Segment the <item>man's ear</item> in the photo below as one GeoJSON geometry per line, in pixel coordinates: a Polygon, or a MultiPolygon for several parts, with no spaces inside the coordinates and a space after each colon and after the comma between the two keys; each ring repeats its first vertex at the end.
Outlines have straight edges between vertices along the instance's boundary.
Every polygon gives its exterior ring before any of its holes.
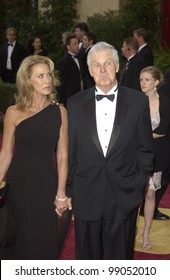
{"type": "Polygon", "coordinates": [[[117,63],[116,66],[116,73],[118,73],[119,69],[119,63],[117,63]]]}
{"type": "Polygon", "coordinates": [[[89,72],[92,77],[93,77],[93,75],[91,71],[91,68],[89,66],[89,72]]]}

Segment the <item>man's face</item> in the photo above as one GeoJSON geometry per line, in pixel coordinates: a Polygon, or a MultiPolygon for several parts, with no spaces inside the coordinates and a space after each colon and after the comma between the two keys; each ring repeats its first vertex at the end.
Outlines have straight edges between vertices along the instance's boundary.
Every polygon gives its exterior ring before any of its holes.
{"type": "Polygon", "coordinates": [[[92,54],[91,60],[91,64],[89,69],[91,74],[94,79],[96,84],[102,91],[106,93],[107,92],[116,84],[116,72],[118,72],[119,68],[119,63],[116,63],[114,60],[113,55],[111,50],[102,50],[102,51],[92,54]]]}
{"type": "Polygon", "coordinates": [[[85,33],[86,32],[82,31],[79,27],[77,28],[75,28],[74,33],[76,37],[80,40],[82,40],[85,33]]]}
{"type": "Polygon", "coordinates": [[[8,42],[13,43],[16,39],[16,34],[15,30],[10,30],[10,32],[9,30],[6,36],[6,37],[8,41],[8,42]]]}
{"type": "Polygon", "coordinates": [[[130,57],[129,56],[129,48],[125,42],[124,41],[121,49],[122,55],[122,56],[126,58],[130,57]]]}
{"type": "Polygon", "coordinates": [[[89,40],[87,36],[85,34],[83,37],[83,46],[85,49],[92,45],[92,40],[89,40]]]}
{"type": "Polygon", "coordinates": [[[141,38],[140,38],[135,32],[133,37],[137,40],[138,43],[140,43],[141,38]]]}
{"type": "Polygon", "coordinates": [[[74,39],[71,39],[70,45],[67,45],[67,47],[68,51],[74,54],[75,55],[77,55],[79,52],[79,43],[77,38],[72,38],[74,39]]]}

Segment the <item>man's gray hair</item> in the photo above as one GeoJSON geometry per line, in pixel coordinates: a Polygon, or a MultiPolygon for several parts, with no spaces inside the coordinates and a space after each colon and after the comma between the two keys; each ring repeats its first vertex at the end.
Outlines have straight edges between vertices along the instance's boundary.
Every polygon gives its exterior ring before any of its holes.
{"type": "Polygon", "coordinates": [[[89,68],[91,64],[91,58],[94,53],[96,54],[101,51],[106,50],[111,50],[113,54],[113,59],[117,65],[118,62],[119,64],[119,58],[117,50],[111,45],[105,42],[99,42],[95,44],[90,50],[87,57],[87,63],[89,68]]]}
{"type": "Polygon", "coordinates": [[[13,27],[8,27],[6,30],[6,36],[10,31],[14,31],[17,36],[17,29],[13,27]]]}

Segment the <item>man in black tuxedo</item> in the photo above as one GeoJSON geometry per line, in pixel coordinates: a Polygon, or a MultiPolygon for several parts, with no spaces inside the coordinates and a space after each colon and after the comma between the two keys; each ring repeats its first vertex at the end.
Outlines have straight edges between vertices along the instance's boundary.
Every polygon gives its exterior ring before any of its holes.
{"type": "Polygon", "coordinates": [[[6,30],[6,34],[7,42],[2,45],[0,52],[0,75],[3,81],[9,83],[15,83],[16,81],[16,74],[19,68],[21,62],[26,56],[26,51],[24,47],[19,43],[16,41],[17,35],[17,31],[15,28],[11,27],[6,30]]]}
{"type": "Polygon", "coordinates": [[[83,38],[83,42],[84,54],[81,59],[84,73],[84,89],[90,88],[91,87],[95,85],[94,79],[93,78],[90,74],[89,69],[87,63],[87,59],[88,53],[93,45],[96,43],[96,38],[95,34],[88,32],[90,33],[85,34],[83,38]]]}
{"type": "Polygon", "coordinates": [[[59,104],[63,103],[66,108],[67,104],[67,99],[79,91],[83,89],[83,72],[80,59],[77,56],[77,55],[79,51],[79,44],[78,40],[75,35],[71,35],[66,38],[66,46],[68,50],[68,54],[67,52],[64,57],[60,60],[57,66],[58,73],[60,82],[60,86],[57,88],[58,94],[59,104]]]}
{"type": "Polygon", "coordinates": [[[88,33],[89,32],[89,28],[87,24],[88,23],[83,22],[79,22],[75,24],[73,28],[73,32],[76,36],[79,41],[79,51],[78,55],[80,59],[84,54],[85,48],[84,50],[83,43],[83,39],[84,35],[88,33]]]}
{"type": "Polygon", "coordinates": [[[119,83],[122,87],[123,86],[135,89],[139,91],[141,91],[140,83],[139,79],[141,70],[147,66],[146,62],[144,60],[138,53],[138,44],[135,38],[128,38],[124,40],[121,50],[122,52],[122,56],[126,58],[127,59],[124,67],[121,74],[119,83]]]}
{"type": "Polygon", "coordinates": [[[68,99],[69,139],[69,172],[67,194],[68,198],[68,206],[70,209],[72,200],[75,222],[76,259],[132,259],[133,255],[136,226],[136,221],[139,205],[143,199],[144,195],[145,186],[148,180],[149,173],[152,169],[153,155],[153,144],[149,109],[148,98],[141,93],[135,90],[119,86],[116,79],[116,74],[119,69],[119,60],[117,52],[114,47],[104,42],[99,42],[92,47],[88,55],[88,63],[90,72],[97,84],[93,87],[80,92],[68,99]]]}
{"type": "Polygon", "coordinates": [[[154,63],[154,57],[153,52],[151,48],[148,44],[148,33],[144,28],[140,28],[135,30],[134,29],[133,35],[134,37],[137,41],[139,46],[138,51],[139,55],[144,59],[147,65],[148,66],[152,66],[154,63]]]}

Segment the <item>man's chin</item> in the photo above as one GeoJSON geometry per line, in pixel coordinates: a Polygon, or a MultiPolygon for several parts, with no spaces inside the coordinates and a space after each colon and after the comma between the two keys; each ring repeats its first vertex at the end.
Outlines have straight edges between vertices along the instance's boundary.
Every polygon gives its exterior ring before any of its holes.
{"type": "Polygon", "coordinates": [[[101,82],[96,85],[103,87],[111,86],[113,83],[110,81],[99,81],[101,82]]]}

